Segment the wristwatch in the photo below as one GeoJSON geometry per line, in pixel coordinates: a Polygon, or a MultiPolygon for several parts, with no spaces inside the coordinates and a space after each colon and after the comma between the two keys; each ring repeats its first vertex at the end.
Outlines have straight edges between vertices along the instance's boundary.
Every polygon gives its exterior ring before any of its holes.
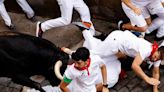
{"type": "Polygon", "coordinates": [[[103,84],[103,88],[104,87],[108,88],[108,84],[103,84]]]}

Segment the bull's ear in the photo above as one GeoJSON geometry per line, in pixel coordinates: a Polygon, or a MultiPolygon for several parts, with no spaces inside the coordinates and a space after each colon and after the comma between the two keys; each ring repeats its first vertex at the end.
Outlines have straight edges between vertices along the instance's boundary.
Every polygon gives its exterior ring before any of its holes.
{"type": "Polygon", "coordinates": [[[59,60],[59,62],[58,60],[54,66],[54,70],[55,74],[58,79],[63,80],[63,77],[60,72],[60,68],[62,65],[62,61],[59,60]]]}

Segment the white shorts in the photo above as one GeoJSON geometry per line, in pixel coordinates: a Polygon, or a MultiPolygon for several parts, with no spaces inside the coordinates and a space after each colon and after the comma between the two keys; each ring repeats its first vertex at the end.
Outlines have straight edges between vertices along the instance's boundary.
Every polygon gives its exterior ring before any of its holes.
{"type": "Polygon", "coordinates": [[[107,69],[107,80],[108,88],[110,88],[114,86],[118,81],[119,79],[119,75],[121,71],[121,63],[114,54],[113,56],[111,56],[104,58],[103,59],[107,69]]]}
{"type": "Polygon", "coordinates": [[[143,8],[142,9],[142,14],[145,19],[152,17],[151,16],[149,10],[145,7],[143,8]]]}
{"type": "Polygon", "coordinates": [[[146,6],[149,11],[152,15],[157,14],[164,13],[164,8],[162,4],[159,0],[154,0],[154,2],[152,2],[146,6]]]}
{"type": "MultiPolygon", "coordinates": [[[[121,63],[117,58],[115,55],[113,55],[108,57],[102,58],[106,66],[107,72],[107,80],[108,88],[110,88],[114,86],[118,81],[119,79],[119,75],[121,71],[121,63]]],[[[97,76],[99,76],[96,82],[96,84],[100,83],[104,80],[102,80],[102,76],[101,73],[97,76]]]]}
{"type": "MultiPolygon", "coordinates": [[[[131,23],[134,27],[135,25],[139,27],[143,27],[147,25],[147,24],[143,15],[142,14],[140,15],[136,15],[138,14],[134,13],[132,9],[131,9],[122,2],[122,7],[125,13],[130,20],[131,23]]],[[[142,10],[142,6],[140,9],[142,10]]]]}
{"type": "Polygon", "coordinates": [[[163,25],[159,27],[157,32],[156,36],[159,38],[164,36],[164,23],[163,25]]]}

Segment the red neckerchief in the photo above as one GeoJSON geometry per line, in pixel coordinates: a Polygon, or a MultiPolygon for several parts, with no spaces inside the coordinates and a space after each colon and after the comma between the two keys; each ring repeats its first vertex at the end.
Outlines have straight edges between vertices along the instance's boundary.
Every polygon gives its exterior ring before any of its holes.
{"type": "Polygon", "coordinates": [[[158,50],[158,45],[156,41],[155,40],[152,46],[151,56],[150,54],[149,58],[151,58],[154,53],[158,50]]]}
{"type": "MultiPolygon", "coordinates": [[[[80,69],[77,69],[81,71],[83,70],[87,70],[88,74],[89,77],[90,74],[88,68],[89,68],[91,61],[90,57],[89,60],[86,62],[88,62],[87,66],[85,66],[80,69]]],[[[74,67],[76,68],[75,65],[74,67]]]]}

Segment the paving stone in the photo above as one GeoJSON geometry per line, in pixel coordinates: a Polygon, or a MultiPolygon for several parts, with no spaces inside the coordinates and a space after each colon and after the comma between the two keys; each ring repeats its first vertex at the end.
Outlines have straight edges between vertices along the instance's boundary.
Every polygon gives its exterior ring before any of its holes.
{"type": "Polygon", "coordinates": [[[5,85],[0,85],[0,92],[20,92],[21,89],[20,88],[18,89],[19,88],[12,86],[14,87],[3,86],[5,85]]]}
{"type": "Polygon", "coordinates": [[[127,79],[126,79],[119,81],[114,87],[114,89],[118,90],[117,91],[126,85],[128,85],[126,84],[130,81],[127,79]]]}
{"type": "Polygon", "coordinates": [[[11,92],[20,92],[22,90],[20,89],[12,88],[11,92]]]}
{"type": "Polygon", "coordinates": [[[127,87],[122,87],[124,88],[122,88],[117,92],[130,92],[127,87]]]}
{"type": "Polygon", "coordinates": [[[150,85],[144,81],[142,80],[139,85],[141,86],[139,87],[146,88],[150,86],[150,85]]]}
{"type": "Polygon", "coordinates": [[[0,86],[0,92],[4,89],[6,89],[8,87],[1,85],[0,86]]]}
{"type": "MultiPolygon", "coordinates": [[[[142,92],[153,92],[151,88],[144,88],[146,89],[142,92]]],[[[161,90],[160,92],[162,92],[161,90]]]]}
{"type": "Polygon", "coordinates": [[[130,91],[132,92],[143,92],[143,89],[140,87],[139,86],[135,87],[135,88],[130,91]]]}
{"type": "Polygon", "coordinates": [[[161,72],[160,77],[161,75],[160,80],[161,83],[159,83],[163,85],[164,83],[164,77],[161,76],[164,76],[164,72],[161,72]]]}
{"type": "Polygon", "coordinates": [[[163,86],[159,88],[159,90],[160,92],[164,92],[164,86],[163,86]]]}
{"type": "Polygon", "coordinates": [[[128,71],[127,73],[127,77],[128,79],[132,79],[136,77],[136,75],[134,71],[128,71]]]}
{"type": "Polygon", "coordinates": [[[21,89],[22,87],[23,86],[12,82],[9,82],[11,83],[7,86],[12,88],[21,89]]]}
{"type": "Polygon", "coordinates": [[[128,84],[127,83],[127,87],[130,89],[128,90],[131,90],[142,81],[137,77],[133,78],[135,79],[130,80],[128,84]]]}
{"type": "Polygon", "coordinates": [[[118,92],[116,90],[112,89],[108,90],[111,92],[118,92]]]}
{"type": "MultiPolygon", "coordinates": [[[[2,88],[1,92],[13,92],[13,88],[7,87],[3,89],[2,88]]],[[[15,92],[18,92],[18,90],[15,90],[15,92]]]]}
{"type": "Polygon", "coordinates": [[[0,85],[8,86],[10,84],[11,80],[10,78],[2,77],[0,77],[0,85]]]}

